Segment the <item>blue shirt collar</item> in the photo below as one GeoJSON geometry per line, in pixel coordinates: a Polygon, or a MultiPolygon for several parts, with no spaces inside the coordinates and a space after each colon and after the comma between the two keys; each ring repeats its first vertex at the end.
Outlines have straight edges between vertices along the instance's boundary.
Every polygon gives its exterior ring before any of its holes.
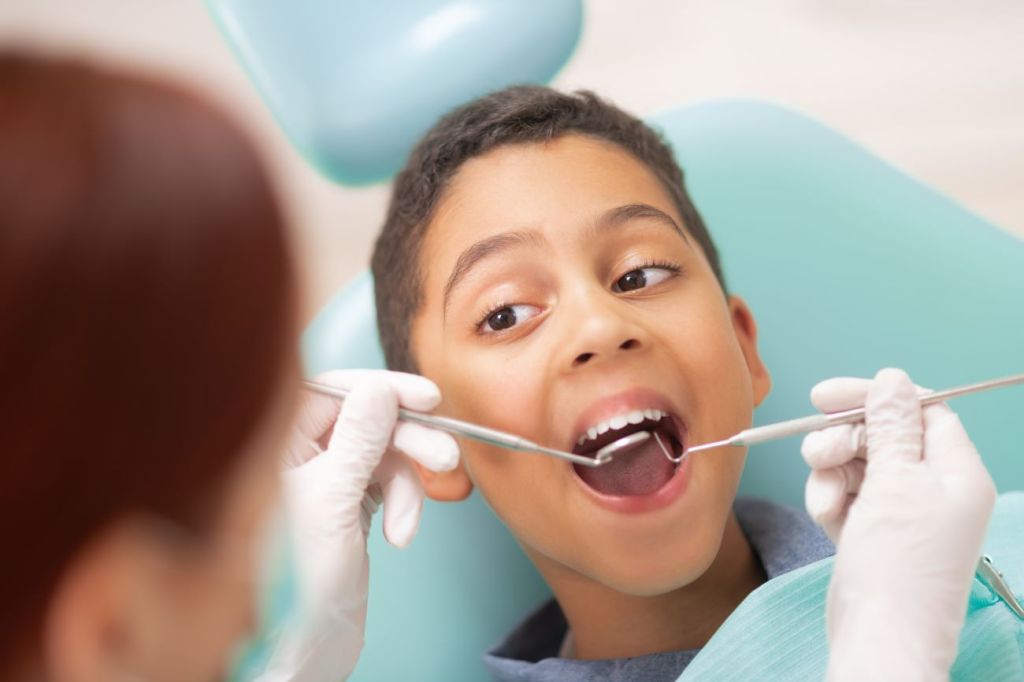
{"type": "MultiPolygon", "coordinates": [[[[619,682],[638,680],[651,682],[675,680],[700,649],[660,653],[626,659],[588,660],[565,659],[556,657],[569,627],[557,602],[551,599],[531,614],[485,656],[485,662],[493,678],[499,682],[569,682],[598,679],[619,682]]],[[[750,498],[736,500],[734,507],[740,525],[770,579],[832,555],[834,547],[818,526],[804,513],[772,502],[750,498]]]]}

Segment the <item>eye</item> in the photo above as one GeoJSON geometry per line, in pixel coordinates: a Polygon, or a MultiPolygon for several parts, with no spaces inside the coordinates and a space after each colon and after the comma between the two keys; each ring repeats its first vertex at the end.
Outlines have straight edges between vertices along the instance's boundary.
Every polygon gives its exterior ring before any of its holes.
{"type": "Polygon", "coordinates": [[[636,290],[655,285],[667,279],[677,272],[678,268],[666,266],[651,266],[631,270],[619,278],[613,285],[613,291],[620,293],[636,290]]]}
{"type": "Polygon", "coordinates": [[[486,334],[505,331],[536,316],[541,311],[538,307],[525,304],[503,306],[488,314],[480,324],[480,332],[486,334]]]}

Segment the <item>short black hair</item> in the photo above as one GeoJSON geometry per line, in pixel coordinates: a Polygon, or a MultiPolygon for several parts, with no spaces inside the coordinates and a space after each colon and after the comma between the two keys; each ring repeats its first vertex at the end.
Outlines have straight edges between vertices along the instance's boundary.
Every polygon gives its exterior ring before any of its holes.
{"type": "Polygon", "coordinates": [[[574,132],[616,144],[646,165],[663,184],[681,215],[686,230],[700,245],[724,291],[725,285],[715,245],[685,189],[683,173],[665,139],[647,124],[587,90],[568,94],[543,86],[512,86],[477,99],[446,114],[415,147],[394,182],[388,211],[370,261],[374,280],[378,330],[388,368],[412,372],[418,371],[410,345],[412,322],[423,300],[420,254],[429,221],[451,179],[465,162],[501,146],[546,142],[574,132]]]}

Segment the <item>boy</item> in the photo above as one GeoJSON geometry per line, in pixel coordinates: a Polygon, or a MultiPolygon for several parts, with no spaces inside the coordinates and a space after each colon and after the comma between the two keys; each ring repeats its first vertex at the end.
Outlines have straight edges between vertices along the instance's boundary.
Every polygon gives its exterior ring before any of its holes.
{"type": "Polygon", "coordinates": [[[591,455],[606,443],[641,429],[657,437],[595,470],[544,457],[515,456],[479,443],[464,442],[461,466],[448,474],[419,470],[426,493],[436,500],[461,500],[477,486],[512,532],[553,590],[556,599],[540,608],[487,656],[487,665],[498,680],[674,680],[743,597],[767,579],[827,556],[834,550],[824,535],[804,514],[762,502],[733,502],[746,453],[740,447],[673,462],[687,444],[720,439],[750,425],[754,408],[770,390],[770,377],[757,352],[755,319],[741,298],[727,294],[714,244],[684,189],[682,173],[664,142],[647,125],[587,92],[568,96],[543,87],[513,87],[477,100],[447,115],[422,140],[395,181],[392,202],[372,259],[381,340],[389,368],[420,373],[438,383],[445,400],[439,412],[515,433],[549,446],[591,455]]]}

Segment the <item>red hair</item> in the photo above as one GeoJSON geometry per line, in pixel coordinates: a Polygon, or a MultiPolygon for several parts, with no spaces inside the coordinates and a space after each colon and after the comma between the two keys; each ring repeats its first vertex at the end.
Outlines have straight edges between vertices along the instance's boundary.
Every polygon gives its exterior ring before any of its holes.
{"type": "Polygon", "coordinates": [[[295,285],[283,218],[257,154],[239,130],[221,114],[184,91],[138,78],[104,72],[81,64],[0,54],[0,438],[3,467],[0,477],[0,544],[6,557],[0,568],[0,657],[4,667],[36,645],[48,601],[64,569],[87,542],[119,517],[139,510],[158,514],[201,529],[259,421],[267,415],[287,364],[295,358],[295,285]]]}

